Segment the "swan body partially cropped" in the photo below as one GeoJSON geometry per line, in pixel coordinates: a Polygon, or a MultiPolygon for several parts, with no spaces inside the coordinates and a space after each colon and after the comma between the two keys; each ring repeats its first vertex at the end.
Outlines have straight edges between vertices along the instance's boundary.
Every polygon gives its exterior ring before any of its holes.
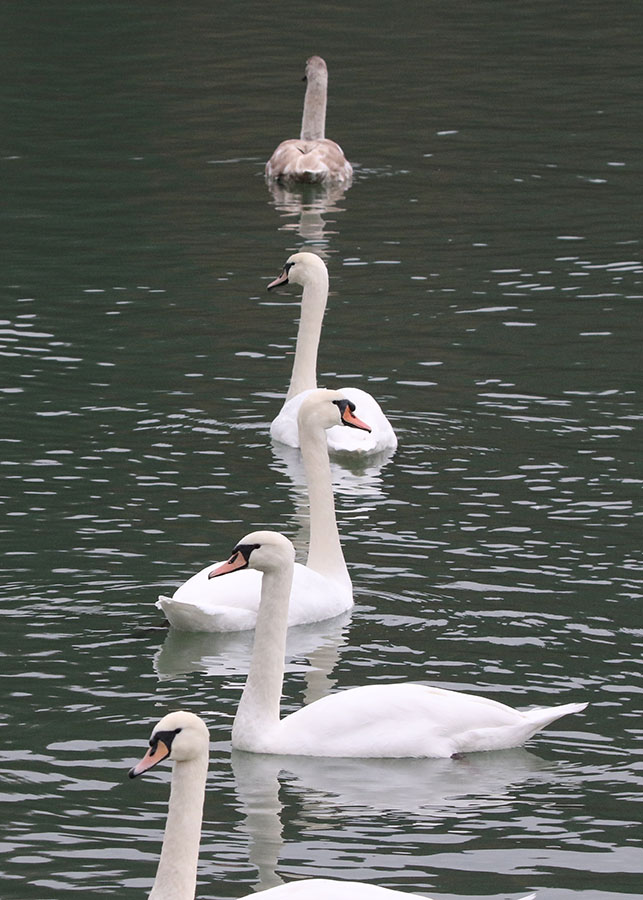
{"type": "MultiPolygon", "coordinates": [[[[291,282],[303,286],[301,313],[291,380],[284,405],[271,425],[271,435],[274,440],[292,447],[300,447],[297,419],[299,409],[307,394],[317,388],[317,356],[324,313],[327,302],[329,285],[327,268],[322,259],[315,254],[306,251],[293,254],[287,260],[280,276],[268,285],[268,291],[291,282]]],[[[397,436],[376,400],[368,393],[359,388],[341,386],[341,393],[356,405],[371,428],[370,433],[338,428],[330,428],[326,434],[329,449],[334,452],[373,454],[393,451],[397,446],[397,436]]]]}
{"type": "MultiPolygon", "coordinates": [[[[130,770],[130,777],[138,777],[166,758],[174,763],[166,825],[158,868],[149,900],[195,900],[197,870],[209,756],[209,732],[203,720],[192,712],[178,711],[164,716],[154,728],[149,743],[149,749],[139,763],[130,770]]],[[[326,879],[305,879],[274,887],[262,892],[243,895],[239,900],[256,900],[257,896],[271,900],[394,900],[408,900],[416,895],[355,882],[326,879]]],[[[534,895],[530,895],[522,900],[533,900],[534,895]]]]}
{"type": "MultiPolygon", "coordinates": [[[[310,542],[306,565],[295,564],[290,604],[287,613],[287,625],[305,624],[336,616],[350,608],[353,602],[351,582],[342,551],[336,521],[329,459],[324,429],[336,427],[349,431],[367,430],[369,426],[354,414],[355,405],[339,392],[320,389],[310,393],[299,410],[298,427],[302,437],[302,455],[308,487],[310,506],[310,542]]],[[[160,596],[156,604],[165,614],[172,626],[185,631],[236,631],[254,628],[261,596],[261,574],[253,569],[239,573],[238,579],[209,579],[209,575],[218,564],[213,562],[195,574],[176,590],[172,597],[160,596]]]]}
{"type": "Polygon", "coordinates": [[[289,182],[320,183],[346,183],[352,180],[353,169],[339,144],[325,137],[328,74],[325,61],[319,55],[307,59],[305,79],[307,83],[302,120],[300,138],[287,140],[279,144],[266,165],[265,174],[268,179],[289,182]]]}
{"type": "Polygon", "coordinates": [[[584,709],[587,703],[574,703],[522,712],[490,699],[467,693],[410,683],[368,685],[330,694],[281,719],[279,709],[282,688],[289,594],[294,562],[294,549],[288,538],[274,532],[262,531],[250,534],[238,544],[229,560],[211,574],[232,580],[234,570],[252,567],[263,573],[261,598],[250,670],[233,726],[232,740],[234,748],[259,753],[338,757],[448,757],[465,752],[504,749],[521,745],[541,729],[564,715],[584,709]]]}
{"type": "Polygon", "coordinates": [[[133,778],[144,773],[167,757],[174,762],[167,820],[156,877],[148,900],[194,900],[206,783],[209,759],[209,732],[203,720],[191,712],[177,711],[164,716],[154,728],[149,743],[149,749],[139,763],[130,770],[129,775],[133,778]]]}
{"type": "MultiPolygon", "coordinates": [[[[261,898],[261,900],[305,900],[395,900],[410,900],[414,898],[421,900],[432,900],[426,895],[420,895],[384,888],[374,885],[357,882],[315,878],[291,882],[246,896],[240,900],[247,900],[261,898]]],[[[533,892],[520,900],[533,900],[536,896],[533,892]]]]}

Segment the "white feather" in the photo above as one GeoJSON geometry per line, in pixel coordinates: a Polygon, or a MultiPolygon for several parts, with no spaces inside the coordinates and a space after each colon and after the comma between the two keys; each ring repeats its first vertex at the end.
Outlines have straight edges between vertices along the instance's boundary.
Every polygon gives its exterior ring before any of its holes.
{"type": "MultiPolygon", "coordinates": [[[[282,284],[291,283],[303,285],[301,313],[290,385],[283,407],[271,424],[271,435],[274,440],[295,448],[300,446],[297,417],[300,406],[307,394],[317,387],[317,356],[324,313],[328,296],[328,272],[322,259],[314,253],[300,252],[289,257],[281,275],[268,286],[269,290],[282,284]]],[[[372,428],[370,433],[339,427],[329,429],[326,435],[329,449],[336,453],[347,452],[361,454],[391,453],[397,446],[397,438],[393,429],[375,398],[361,388],[342,386],[339,390],[356,405],[360,417],[372,428]]]]}
{"type": "MultiPolygon", "coordinates": [[[[346,431],[358,430],[339,424],[343,421],[337,402],[346,400],[342,393],[324,390],[310,392],[299,410],[299,430],[302,435],[302,452],[310,503],[310,542],[306,565],[296,564],[287,619],[287,625],[306,624],[337,616],[353,605],[352,586],[340,543],[335,513],[329,457],[325,439],[325,429],[335,426],[346,431]]],[[[160,596],[156,605],[164,612],[172,626],[185,631],[202,631],[219,632],[251,629],[255,626],[261,593],[261,578],[258,572],[247,569],[236,573],[233,579],[209,578],[209,574],[220,564],[212,563],[199,571],[176,590],[172,597],[160,596]]]]}
{"type": "MultiPolygon", "coordinates": [[[[150,750],[130,774],[139,775],[156,763],[149,761],[156,735],[162,740],[171,737],[169,758],[174,764],[167,819],[159,863],[149,900],[194,900],[209,751],[209,738],[208,731],[202,719],[190,712],[179,711],[168,714],[153,729],[150,750]]],[[[396,891],[357,882],[326,879],[304,879],[246,895],[238,900],[255,900],[259,896],[268,900],[394,900],[408,900],[419,895],[396,891]]],[[[533,900],[533,894],[521,900],[533,900]]]]}
{"type": "Polygon", "coordinates": [[[538,731],[565,715],[583,710],[587,703],[573,703],[560,706],[520,711],[491,699],[472,694],[412,683],[369,685],[330,694],[281,719],[279,711],[283,677],[289,594],[293,571],[294,549],[286,537],[274,532],[262,531],[249,534],[241,543],[255,548],[248,555],[248,565],[264,573],[250,670],[233,725],[232,742],[236,749],[259,753],[332,757],[449,757],[458,753],[512,748],[521,745],[538,731]]]}

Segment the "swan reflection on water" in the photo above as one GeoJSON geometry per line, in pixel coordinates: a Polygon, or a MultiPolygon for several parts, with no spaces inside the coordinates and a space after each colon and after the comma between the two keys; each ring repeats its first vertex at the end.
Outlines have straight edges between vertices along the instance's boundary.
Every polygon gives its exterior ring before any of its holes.
{"type": "Polygon", "coordinates": [[[362,759],[262,755],[232,750],[232,765],[240,813],[244,816],[250,847],[250,861],[258,871],[257,891],[283,882],[276,871],[283,848],[282,804],[279,798],[280,776],[291,784],[305,806],[307,817],[334,821],[343,815],[353,816],[363,810],[366,815],[406,812],[427,822],[427,831],[437,828],[442,822],[462,815],[511,805],[516,787],[527,781],[551,779],[551,764],[524,749],[474,754],[460,759],[362,759]]]}
{"type": "Polygon", "coordinates": [[[350,185],[343,184],[285,186],[277,182],[269,182],[268,187],[272,197],[272,204],[285,221],[278,230],[300,236],[304,244],[314,245],[317,253],[325,259],[334,251],[329,248],[331,238],[338,233],[336,229],[329,226],[337,226],[334,217],[344,212],[344,208],[339,205],[350,185]]]}
{"type": "MultiPolygon", "coordinates": [[[[254,631],[244,631],[224,633],[192,633],[170,628],[162,646],[155,655],[153,661],[154,670],[160,680],[169,680],[179,675],[198,672],[211,676],[247,675],[254,641],[254,631]]],[[[339,657],[341,648],[346,644],[348,626],[352,613],[348,611],[334,618],[306,625],[295,626],[288,629],[286,645],[286,672],[304,672],[305,683],[304,702],[309,703],[330,692],[336,682],[330,677],[339,657]],[[307,663],[294,662],[303,658],[308,659],[307,663]]]]}
{"type": "MultiPolygon", "coordinates": [[[[362,456],[348,453],[340,454],[333,454],[330,461],[333,490],[336,497],[347,496],[368,499],[373,501],[385,499],[386,494],[383,488],[382,469],[393,459],[394,451],[390,450],[376,455],[362,456]]],[[[295,488],[302,492],[302,498],[306,500],[307,490],[307,483],[304,466],[300,450],[274,441],[271,446],[274,462],[271,468],[288,476],[295,488]]]]}

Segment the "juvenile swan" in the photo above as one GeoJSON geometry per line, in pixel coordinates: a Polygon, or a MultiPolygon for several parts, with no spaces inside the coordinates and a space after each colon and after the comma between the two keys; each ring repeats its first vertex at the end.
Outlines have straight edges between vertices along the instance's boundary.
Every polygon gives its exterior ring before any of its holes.
{"type": "Polygon", "coordinates": [[[346,183],[351,181],[353,171],[340,146],[332,140],[325,138],[325,127],[328,73],[325,61],[320,56],[312,56],[307,60],[305,78],[307,85],[304,103],[300,138],[287,140],[280,143],[266,165],[265,172],[268,179],[295,182],[329,182],[346,183]]]}
{"type": "MultiPolygon", "coordinates": [[[[329,458],[324,430],[336,426],[348,430],[369,431],[369,426],[355,415],[356,405],[339,392],[320,389],[309,393],[299,409],[299,429],[302,439],[302,456],[308,487],[310,510],[310,542],[306,565],[295,564],[290,607],[287,611],[288,625],[311,623],[338,615],[351,607],[353,602],[352,587],[341,547],[335,513],[329,458]]],[[[172,597],[160,596],[156,605],[165,613],[172,626],[185,631],[236,631],[254,628],[261,595],[261,574],[247,569],[238,578],[224,581],[208,578],[218,563],[212,563],[194,575],[178,588],[172,597]]]]}
{"type": "MultiPolygon", "coordinates": [[[[209,754],[209,733],[203,720],[191,712],[179,711],[168,714],[154,727],[149,743],[149,749],[141,761],[131,769],[129,775],[133,778],[149,770],[164,759],[168,759],[174,763],[166,825],[158,868],[149,900],[194,900],[209,754]]],[[[410,900],[419,896],[355,882],[324,879],[305,879],[266,890],[259,895],[253,891],[238,900],[255,900],[259,896],[268,900],[366,900],[410,900]]],[[[522,900],[533,900],[533,894],[522,900]]]]}
{"type": "Polygon", "coordinates": [[[471,694],[410,683],[368,685],[330,694],[280,719],[280,700],[282,689],[289,595],[293,572],[294,547],[286,537],[272,531],[258,531],[248,535],[236,546],[230,559],[215,570],[211,576],[222,576],[250,567],[264,573],[250,669],[233,726],[232,743],[238,749],[260,753],[334,757],[447,757],[463,752],[504,749],[521,745],[537,732],[564,715],[584,709],[587,703],[575,703],[521,712],[496,701],[471,694]]]}
{"type": "MultiPolygon", "coordinates": [[[[268,285],[268,290],[290,283],[302,285],[301,312],[291,379],[285,402],[279,414],[271,424],[271,435],[274,440],[295,448],[300,446],[297,419],[299,408],[309,392],[317,387],[317,356],[324,313],[326,307],[329,287],[328,273],[325,263],[318,255],[308,252],[298,252],[288,258],[280,275],[268,285]]],[[[336,452],[349,452],[368,454],[392,451],[397,447],[397,437],[377,401],[367,392],[355,387],[341,387],[341,393],[355,404],[371,428],[370,433],[353,431],[349,433],[347,429],[331,428],[326,434],[329,450],[336,452]]]]}

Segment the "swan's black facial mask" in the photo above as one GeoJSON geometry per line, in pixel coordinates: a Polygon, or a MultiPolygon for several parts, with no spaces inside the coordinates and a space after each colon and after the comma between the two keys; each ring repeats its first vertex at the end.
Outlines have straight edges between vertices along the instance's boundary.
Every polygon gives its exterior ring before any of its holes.
{"type": "Polygon", "coordinates": [[[361,430],[371,432],[371,428],[354,414],[356,408],[354,403],[347,399],[331,401],[339,408],[342,424],[361,430]]]}
{"type": "Polygon", "coordinates": [[[141,761],[129,771],[129,777],[134,778],[152,768],[170,755],[173,741],[176,736],[183,729],[179,728],[173,731],[161,731],[155,732],[149,742],[150,748],[141,761]]]}
{"type": "Polygon", "coordinates": [[[280,275],[272,282],[267,286],[267,290],[269,291],[279,286],[284,285],[289,283],[288,275],[289,271],[295,263],[291,262],[287,262],[284,267],[280,275]]]}
{"type": "Polygon", "coordinates": [[[233,553],[230,558],[208,574],[208,579],[216,577],[235,571],[247,568],[249,563],[250,554],[261,545],[258,544],[239,544],[234,548],[233,553]]]}

